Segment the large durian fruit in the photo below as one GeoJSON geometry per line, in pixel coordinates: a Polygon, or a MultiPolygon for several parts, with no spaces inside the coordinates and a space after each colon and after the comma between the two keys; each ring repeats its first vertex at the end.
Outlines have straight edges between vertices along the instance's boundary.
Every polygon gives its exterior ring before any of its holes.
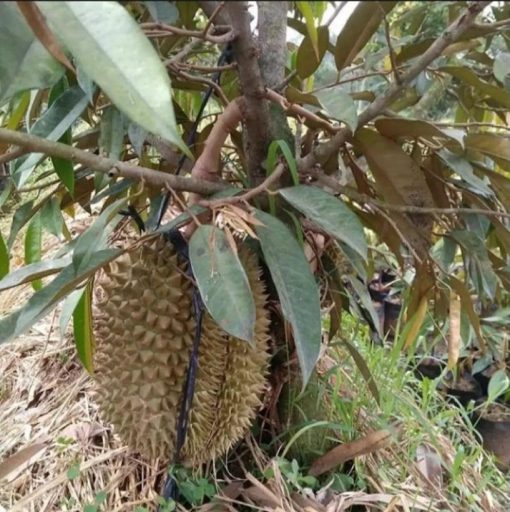
{"type": "MultiPolygon", "coordinates": [[[[175,453],[177,422],[195,329],[195,320],[192,314],[192,285],[186,273],[186,263],[182,262],[169,242],[161,237],[130,250],[102,270],[95,280],[94,323],[95,340],[94,371],[98,402],[104,418],[112,424],[119,435],[131,448],[150,458],[159,457],[172,461],[175,453]]],[[[253,420],[265,389],[268,364],[268,340],[269,316],[266,306],[266,297],[257,260],[254,255],[242,250],[239,254],[247,273],[256,305],[255,342],[251,344],[234,338],[223,331],[208,314],[204,315],[195,390],[190,413],[186,441],[180,455],[182,464],[194,466],[222,455],[243,436],[253,420]]]]}

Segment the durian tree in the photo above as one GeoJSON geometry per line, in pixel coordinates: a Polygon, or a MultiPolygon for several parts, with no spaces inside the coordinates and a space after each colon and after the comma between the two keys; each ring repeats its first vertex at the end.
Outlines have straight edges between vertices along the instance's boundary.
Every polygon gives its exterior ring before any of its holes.
{"type": "MultiPolygon", "coordinates": [[[[401,344],[412,348],[428,313],[434,312],[438,332],[462,323],[463,336],[483,354],[493,352],[474,302],[504,304],[510,287],[510,137],[510,4],[501,2],[359,2],[353,7],[343,2],[0,2],[0,208],[13,219],[0,235],[0,291],[31,283],[34,293],[25,305],[0,321],[0,343],[16,339],[57,306],[61,304],[60,329],[65,330],[71,319],[78,357],[98,383],[97,397],[105,416],[132,447],[147,454],[194,465],[224,452],[248,430],[267,388],[266,377],[286,364],[305,387],[326,343],[341,330],[341,311],[361,312],[380,329],[367,289],[382,247],[400,273],[410,276],[402,319],[401,344]],[[42,235],[58,239],[58,251],[43,257],[42,235]],[[16,244],[24,244],[24,265],[12,265],[11,253],[16,244]],[[79,212],[90,219],[78,234],[68,227],[79,212]],[[344,16],[345,21],[338,33],[334,23],[344,16]]],[[[450,365],[458,360],[459,336],[451,332],[450,365]]]]}

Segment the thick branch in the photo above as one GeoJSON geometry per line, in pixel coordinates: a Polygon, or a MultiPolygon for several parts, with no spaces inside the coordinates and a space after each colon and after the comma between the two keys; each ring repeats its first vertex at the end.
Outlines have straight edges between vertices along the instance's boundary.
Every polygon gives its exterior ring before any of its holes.
{"type": "Polygon", "coordinates": [[[62,143],[50,141],[33,135],[6,129],[0,127],[0,141],[24,148],[28,152],[39,153],[81,163],[85,166],[99,172],[105,173],[112,177],[119,176],[143,181],[155,187],[169,187],[176,190],[188,191],[203,195],[209,195],[224,189],[224,185],[220,183],[213,183],[192,178],[186,178],[167,174],[163,172],[99,156],[62,143]]]}
{"type": "Polygon", "coordinates": [[[264,86],[258,62],[258,52],[251,34],[250,19],[247,2],[228,2],[226,6],[236,38],[232,44],[234,54],[238,67],[241,88],[245,99],[245,109],[244,113],[248,175],[252,186],[256,186],[264,180],[266,173],[262,165],[267,155],[267,148],[270,141],[268,132],[269,120],[269,113],[268,106],[264,98],[264,86]]]}
{"type": "Polygon", "coordinates": [[[214,15],[213,24],[220,23],[218,24],[227,25],[229,22],[228,16],[225,14],[224,10],[218,10],[218,7],[225,2],[209,1],[200,1],[199,4],[204,13],[210,18],[214,15]]]}
{"type": "MultiPolygon", "coordinates": [[[[400,83],[393,82],[384,94],[375,99],[359,117],[358,126],[362,127],[378,115],[391,103],[397,98],[407,84],[415,78],[443,52],[445,48],[451,44],[473,25],[476,17],[491,1],[481,1],[471,3],[464,13],[447,28],[442,34],[405,73],[400,76],[400,83]]],[[[345,128],[339,132],[327,142],[317,147],[299,162],[299,168],[301,172],[305,172],[316,164],[325,161],[347,141],[352,134],[349,129],[345,128]]]]}

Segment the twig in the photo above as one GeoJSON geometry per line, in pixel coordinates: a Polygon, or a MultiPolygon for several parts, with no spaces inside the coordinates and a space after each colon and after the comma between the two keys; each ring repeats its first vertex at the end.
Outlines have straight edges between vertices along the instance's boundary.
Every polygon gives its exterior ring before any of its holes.
{"type": "Polygon", "coordinates": [[[235,204],[241,202],[246,202],[263,193],[270,191],[270,187],[276,183],[282,175],[286,168],[281,162],[274,170],[262,183],[241,195],[230,197],[214,200],[203,200],[199,202],[199,205],[213,209],[227,204],[235,204]]]}
{"type": "Polygon", "coordinates": [[[171,71],[185,79],[193,82],[202,83],[212,88],[215,92],[217,96],[225,107],[229,102],[227,98],[221,88],[217,83],[212,80],[202,77],[190,74],[180,69],[172,63],[168,66],[171,71]]]}
{"type": "Polygon", "coordinates": [[[52,181],[38,185],[28,187],[24,187],[17,189],[18,194],[19,193],[23,193],[42,190],[49,187],[60,183],[61,181],[60,179],[56,179],[52,181]]]}
{"type": "Polygon", "coordinates": [[[235,35],[232,29],[222,34],[215,35],[201,31],[195,31],[173,26],[158,22],[147,22],[140,25],[148,37],[165,37],[172,34],[205,40],[217,44],[222,44],[230,42],[234,39],[235,35]]]}
{"type": "Polygon", "coordinates": [[[164,62],[164,65],[167,66],[171,63],[176,64],[180,62],[190,54],[195,48],[197,46],[203,41],[197,38],[192,38],[192,40],[182,48],[179,52],[169,59],[164,62]]]}
{"type": "Polygon", "coordinates": [[[350,199],[360,204],[368,204],[389,211],[411,214],[447,215],[470,214],[480,214],[495,217],[510,218],[510,213],[503,212],[479,208],[470,208],[454,207],[450,208],[422,207],[410,205],[397,205],[384,202],[373,198],[365,194],[362,194],[350,188],[343,186],[334,178],[327,175],[319,170],[313,169],[307,173],[321,184],[326,186],[337,193],[345,195],[350,199]]]}
{"type": "Polygon", "coordinates": [[[211,14],[208,18],[209,18],[203,31],[204,36],[206,36],[214,21],[214,20],[219,14],[224,7],[225,3],[223,0],[221,3],[220,1],[211,14]]]}
{"type": "MultiPolygon", "coordinates": [[[[358,119],[358,127],[362,127],[374,118],[392,102],[401,92],[405,85],[415,78],[437,58],[441,55],[444,49],[455,41],[468,29],[473,25],[476,17],[491,1],[471,2],[468,7],[441,35],[401,77],[401,83],[392,83],[384,94],[375,99],[361,114],[358,119]]],[[[324,162],[348,140],[352,133],[349,128],[344,128],[328,141],[320,145],[298,162],[299,170],[304,173],[319,162],[324,162]]]]}
{"type": "Polygon", "coordinates": [[[427,121],[431,122],[437,126],[454,127],[462,128],[479,127],[485,127],[498,129],[505,130],[510,130],[510,126],[491,123],[481,122],[460,123],[450,122],[445,122],[427,121]]]}
{"type": "Polygon", "coordinates": [[[211,73],[221,72],[237,68],[237,63],[234,63],[218,66],[209,67],[205,66],[191,64],[185,63],[179,63],[178,66],[185,69],[197,71],[208,74],[211,73]]]}
{"type": "Polygon", "coordinates": [[[340,130],[340,126],[334,126],[326,120],[320,117],[299,105],[290,103],[285,97],[270,89],[266,89],[265,94],[266,98],[275,103],[279,104],[284,110],[303,118],[305,118],[317,124],[322,128],[330,133],[335,134],[340,130]]]}
{"type": "Polygon", "coordinates": [[[0,165],[7,163],[13,160],[22,156],[28,152],[25,149],[20,147],[13,150],[7,153],[0,155],[0,165]]]}
{"type": "Polygon", "coordinates": [[[276,91],[280,91],[286,88],[291,81],[297,76],[297,70],[294,70],[289,73],[286,78],[273,89],[276,91]]]}
{"type": "Polygon", "coordinates": [[[226,184],[205,182],[199,179],[176,176],[149,168],[131,164],[104,157],[61,143],[47,140],[33,135],[6,129],[0,127],[0,141],[24,148],[27,152],[40,153],[78,162],[96,171],[107,174],[112,177],[120,176],[144,181],[155,187],[164,187],[168,186],[176,190],[182,190],[204,195],[208,195],[225,189],[226,184]]]}
{"type": "Polygon", "coordinates": [[[217,9],[219,2],[215,1],[200,1],[199,3],[200,7],[209,18],[214,16],[214,19],[217,19],[220,24],[225,25],[229,23],[228,16],[222,10],[218,11],[217,9]]]}
{"type": "Polygon", "coordinates": [[[395,81],[399,85],[401,81],[400,76],[398,71],[398,67],[396,59],[396,54],[391,41],[391,37],[389,23],[385,12],[380,3],[378,2],[379,7],[382,13],[385,32],[385,38],[387,43],[390,60],[391,66],[395,81]]]}
{"type": "Polygon", "coordinates": [[[340,1],[333,12],[328,20],[326,21],[325,26],[329,27],[333,22],[341,11],[347,4],[349,2],[345,1],[340,1]]]}
{"type": "Polygon", "coordinates": [[[339,80],[333,83],[318,87],[309,92],[313,94],[322,90],[349,83],[353,82],[374,76],[382,76],[386,77],[388,74],[392,73],[392,69],[387,71],[380,71],[370,72],[350,78],[349,79],[339,80]]]}

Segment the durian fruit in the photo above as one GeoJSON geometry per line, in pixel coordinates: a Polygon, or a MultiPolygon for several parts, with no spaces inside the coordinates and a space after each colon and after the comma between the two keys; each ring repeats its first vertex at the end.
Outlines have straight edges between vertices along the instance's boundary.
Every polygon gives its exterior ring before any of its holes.
{"type": "MultiPolygon", "coordinates": [[[[109,265],[97,277],[94,310],[94,327],[96,342],[94,366],[98,403],[105,419],[112,423],[120,437],[133,449],[148,457],[162,457],[172,461],[175,452],[177,422],[195,329],[195,321],[192,314],[192,285],[186,274],[186,265],[180,262],[172,246],[161,237],[127,252],[109,265]]],[[[190,412],[186,441],[181,453],[182,463],[193,466],[223,454],[245,433],[254,418],[264,388],[268,362],[267,344],[268,340],[269,314],[265,307],[266,299],[256,258],[246,252],[240,252],[247,273],[256,305],[255,343],[251,345],[222,331],[208,314],[204,315],[194,396],[190,412]]]]}

